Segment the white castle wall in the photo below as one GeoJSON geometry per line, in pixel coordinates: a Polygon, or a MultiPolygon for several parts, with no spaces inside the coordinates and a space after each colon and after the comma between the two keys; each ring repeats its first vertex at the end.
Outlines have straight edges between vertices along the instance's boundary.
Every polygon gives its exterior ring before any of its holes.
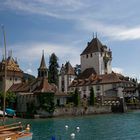
{"type": "Polygon", "coordinates": [[[91,54],[88,54],[88,58],[87,59],[87,55],[81,55],[81,71],[82,73],[85,69],[90,68],[94,68],[97,73],[99,74],[100,72],[99,73],[100,69],[99,64],[100,53],[98,52],[94,53],[93,52],[91,57],[91,54]]]}
{"type": "Polygon", "coordinates": [[[59,75],[59,81],[58,81],[59,83],[58,88],[60,89],[58,90],[62,92],[62,77],[63,76],[59,75]]]}
{"type": "Polygon", "coordinates": [[[85,69],[90,68],[94,68],[97,74],[102,75],[100,74],[105,74],[107,71],[107,73],[111,73],[112,72],[111,61],[110,59],[109,62],[107,64],[107,70],[105,70],[104,60],[103,60],[105,53],[102,53],[102,56],[100,52],[96,52],[94,53],[84,55],[81,55],[81,71],[82,73],[85,69]],[[88,55],[88,57],[86,56],[88,55]]]}

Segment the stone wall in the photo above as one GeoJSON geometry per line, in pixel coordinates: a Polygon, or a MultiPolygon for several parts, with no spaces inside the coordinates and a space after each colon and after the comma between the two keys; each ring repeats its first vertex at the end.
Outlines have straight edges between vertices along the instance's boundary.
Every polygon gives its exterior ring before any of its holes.
{"type": "Polygon", "coordinates": [[[111,113],[111,107],[109,106],[101,106],[99,107],[90,107],[86,108],[80,107],[76,108],[78,107],[68,108],[56,108],[54,113],[53,114],[54,117],[61,116],[78,116],[83,115],[98,114],[107,113],[111,113]]]}

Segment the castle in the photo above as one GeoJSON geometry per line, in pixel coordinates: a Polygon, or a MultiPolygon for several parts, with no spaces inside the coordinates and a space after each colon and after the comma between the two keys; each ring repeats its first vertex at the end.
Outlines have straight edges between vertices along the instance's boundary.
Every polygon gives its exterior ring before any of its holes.
{"type": "Polygon", "coordinates": [[[76,66],[77,68],[72,67],[69,61],[62,65],[61,70],[60,68],[58,87],[53,84],[48,82],[48,70],[45,61],[44,52],[43,52],[39,68],[38,69],[38,76],[33,81],[29,82],[23,81],[24,76],[24,72],[19,68],[17,61],[13,59],[12,55],[9,55],[6,61],[3,59],[0,64],[0,80],[1,84],[0,89],[1,91],[3,89],[4,77],[5,63],[7,63],[7,73],[6,86],[6,90],[14,92],[17,96],[17,111],[26,112],[27,110],[27,104],[33,103],[38,106],[37,96],[41,94],[45,94],[50,93],[54,94],[54,102],[56,106],[64,106],[67,102],[69,97],[71,92],[72,94],[77,89],[80,95],[81,99],[86,98],[88,101],[90,97],[90,91],[92,87],[95,95],[96,101],[102,105],[111,105],[119,102],[119,98],[128,99],[135,97],[138,98],[139,94],[136,89],[136,83],[129,78],[117,73],[113,72],[111,64],[112,58],[112,52],[107,46],[102,44],[100,40],[96,37],[89,42],[88,42],[86,47],[80,56],[81,60],[81,64],[76,66]]]}
{"type": "Polygon", "coordinates": [[[95,94],[96,99],[100,101],[103,104],[116,101],[120,98],[135,96],[138,97],[138,92],[136,92],[135,83],[130,80],[129,78],[117,73],[113,72],[112,69],[111,63],[112,59],[112,53],[110,49],[105,45],[103,45],[97,37],[95,37],[89,42],[88,42],[86,47],[80,56],[81,60],[81,73],[77,76],[75,72],[74,74],[74,69],[69,62],[62,66],[59,77],[59,90],[67,93],[68,92],[74,92],[77,88],[82,99],[83,97],[89,98],[90,94],[90,90],[92,86],[93,89],[95,94]]]}

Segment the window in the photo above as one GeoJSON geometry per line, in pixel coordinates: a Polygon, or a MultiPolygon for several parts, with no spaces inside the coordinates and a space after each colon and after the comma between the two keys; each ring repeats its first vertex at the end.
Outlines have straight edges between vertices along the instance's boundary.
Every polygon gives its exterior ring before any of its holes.
{"type": "Polygon", "coordinates": [[[83,86],[82,89],[85,93],[86,91],[86,86],[83,86]]]}
{"type": "Polygon", "coordinates": [[[62,92],[64,92],[64,88],[62,86],[62,92]]]}
{"type": "Polygon", "coordinates": [[[92,57],[92,53],[91,52],[90,57],[92,57]]]}
{"type": "Polygon", "coordinates": [[[113,88],[116,88],[118,86],[115,84],[113,84],[113,88]]]}
{"type": "Polygon", "coordinates": [[[97,85],[96,88],[97,91],[101,90],[100,89],[100,85],[97,85]]]}
{"type": "Polygon", "coordinates": [[[86,58],[88,58],[88,54],[87,53],[86,58]]]}
{"type": "Polygon", "coordinates": [[[64,86],[64,81],[62,81],[62,86],[64,86]]]}
{"type": "Polygon", "coordinates": [[[10,76],[10,81],[12,81],[12,78],[10,76]]]}

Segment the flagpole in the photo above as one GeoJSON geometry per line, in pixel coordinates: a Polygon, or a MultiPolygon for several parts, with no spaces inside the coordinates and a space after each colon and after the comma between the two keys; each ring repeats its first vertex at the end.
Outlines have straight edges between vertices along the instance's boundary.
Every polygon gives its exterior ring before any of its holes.
{"type": "Polygon", "coordinates": [[[5,65],[4,78],[4,92],[3,105],[3,125],[5,125],[5,115],[6,101],[6,86],[7,72],[7,63],[6,58],[7,60],[6,51],[6,36],[3,24],[1,27],[2,27],[2,30],[4,38],[4,53],[5,65]]]}

